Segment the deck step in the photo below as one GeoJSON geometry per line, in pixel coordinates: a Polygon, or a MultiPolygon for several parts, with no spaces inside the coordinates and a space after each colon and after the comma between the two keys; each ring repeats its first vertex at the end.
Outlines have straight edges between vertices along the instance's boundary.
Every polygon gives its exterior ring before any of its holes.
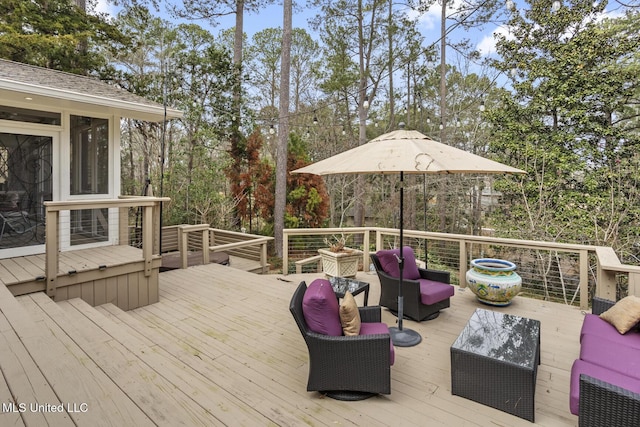
{"type": "Polygon", "coordinates": [[[149,345],[130,335],[126,329],[112,321],[79,298],[56,303],[52,301],[39,301],[65,332],[69,334],[91,360],[95,362],[136,405],[149,417],[163,425],[221,425],[213,413],[213,409],[202,396],[208,392],[190,372],[188,367],[167,356],[161,349],[149,345]]]}
{"type": "Polygon", "coordinates": [[[103,351],[107,343],[102,342],[101,337],[97,337],[88,345],[80,340],[77,331],[85,327],[84,322],[68,318],[60,306],[42,292],[17,297],[17,299],[30,315],[34,319],[39,323],[39,328],[50,338],[38,348],[29,349],[41,369],[53,377],[50,381],[56,392],[65,403],[75,404],[80,410],[76,413],[69,414],[77,425],[99,425],[106,420],[119,425],[153,426],[153,421],[138,406],[109,376],[100,363],[90,356],[89,346],[94,351],[103,351]]]}
{"type": "MultiPolygon", "coordinates": [[[[156,330],[137,321],[133,317],[111,304],[106,304],[95,309],[91,308],[90,312],[96,311],[109,320],[109,323],[117,325],[118,329],[111,332],[124,345],[130,348],[136,345],[150,345],[151,351],[163,358],[157,360],[150,358],[148,351],[141,355],[159,374],[164,376],[178,388],[185,391],[193,400],[214,416],[208,425],[219,424],[245,426],[261,425],[265,423],[265,416],[252,407],[240,401],[227,390],[235,385],[236,375],[232,372],[216,370],[209,359],[198,352],[186,347],[175,337],[158,334],[156,330]],[[229,377],[229,382],[220,383],[220,377],[229,377]]],[[[81,306],[82,302],[72,302],[81,306]]],[[[278,421],[277,424],[288,425],[278,421]]],[[[105,323],[102,327],[109,326],[105,323]]],[[[278,411],[274,410],[276,416],[278,411]]]]}
{"type": "MultiPolygon", "coordinates": [[[[51,351],[56,351],[49,336],[30,316],[4,285],[0,285],[0,397],[2,406],[0,414],[0,425],[4,426],[39,425],[51,425],[70,426],[74,425],[65,407],[61,412],[55,412],[47,411],[40,407],[30,405],[49,404],[58,408],[63,403],[51,387],[50,380],[55,380],[55,372],[45,369],[41,370],[28,351],[32,348],[37,348],[41,349],[51,344],[51,351]]],[[[48,350],[43,354],[48,354],[48,350]]]]}

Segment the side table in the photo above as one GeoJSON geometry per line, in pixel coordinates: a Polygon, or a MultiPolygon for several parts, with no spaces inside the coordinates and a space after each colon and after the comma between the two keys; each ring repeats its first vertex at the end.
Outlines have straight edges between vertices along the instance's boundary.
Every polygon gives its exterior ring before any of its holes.
{"type": "Polygon", "coordinates": [[[367,306],[368,304],[369,289],[370,287],[369,283],[352,279],[351,278],[339,277],[332,276],[328,279],[338,299],[339,298],[344,298],[345,293],[348,291],[355,297],[357,295],[364,292],[364,306],[367,306]]]}
{"type": "Polygon", "coordinates": [[[540,364],[540,321],[483,309],[477,309],[451,347],[451,389],[452,393],[534,422],[535,416],[535,389],[538,365],[540,364]]]}

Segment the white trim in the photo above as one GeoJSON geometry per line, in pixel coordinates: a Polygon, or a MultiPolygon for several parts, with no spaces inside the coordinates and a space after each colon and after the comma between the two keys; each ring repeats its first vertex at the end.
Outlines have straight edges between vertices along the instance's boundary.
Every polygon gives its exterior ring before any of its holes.
{"type": "MultiPolygon", "coordinates": [[[[0,91],[1,89],[22,93],[26,93],[61,100],[65,100],[78,103],[86,103],[100,106],[106,108],[110,108],[156,116],[161,120],[164,115],[164,107],[161,105],[150,105],[100,96],[84,93],[73,92],[67,89],[60,89],[48,87],[12,80],[0,78],[0,91]]],[[[167,108],[167,118],[179,118],[183,117],[182,111],[170,108],[167,108]]]]}

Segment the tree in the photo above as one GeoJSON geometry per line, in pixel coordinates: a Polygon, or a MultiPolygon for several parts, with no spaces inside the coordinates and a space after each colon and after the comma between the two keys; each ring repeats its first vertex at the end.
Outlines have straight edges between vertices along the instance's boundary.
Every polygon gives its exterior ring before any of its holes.
{"type": "Polygon", "coordinates": [[[497,47],[501,58],[494,65],[511,78],[512,93],[505,93],[500,103],[490,110],[487,116],[493,127],[492,151],[508,162],[529,172],[521,186],[511,180],[500,185],[507,204],[498,219],[514,237],[606,245],[625,251],[631,248],[640,235],[638,227],[640,194],[637,189],[640,160],[637,154],[640,141],[638,131],[639,75],[637,71],[639,36],[637,11],[620,18],[602,21],[598,19],[606,4],[582,0],[574,0],[554,13],[546,2],[533,2],[523,14],[514,13],[510,25],[513,37],[501,39],[497,47]]]}
{"type": "MultiPolygon", "coordinates": [[[[154,16],[145,7],[135,7],[125,9],[119,13],[114,22],[131,41],[130,48],[117,51],[104,50],[103,53],[118,70],[115,76],[116,83],[130,92],[165,105],[174,105],[174,98],[178,92],[172,88],[176,80],[170,77],[168,71],[168,63],[177,45],[177,33],[170,23],[154,16]]],[[[160,186],[161,145],[163,133],[171,133],[173,129],[173,122],[166,127],[161,123],[127,119],[125,128],[126,136],[123,140],[122,154],[123,158],[123,173],[127,174],[125,191],[134,194],[141,194],[142,187],[146,179],[150,179],[158,194],[162,194],[160,186]]]]}
{"type": "Polygon", "coordinates": [[[73,2],[68,0],[2,0],[0,4],[0,57],[14,61],[83,75],[94,74],[105,78],[110,76],[113,70],[108,69],[106,59],[95,50],[98,45],[107,46],[113,49],[126,49],[127,40],[115,25],[109,24],[104,16],[97,14],[87,14],[73,2]]]}
{"type": "Polygon", "coordinates": [[[207,31],[194,24],[183,24],[176,26],[152,15],[146,8],[137,7],[123,10],[117,18],[117,23],[132,39],[132,48],[117,55],[112,60],[120,70],[119,84],[138,94],[166,105],[175,106],[184,111],[184,118],[166,124],[141,121],[130,121],[123,143],[123,172],[128,178],[130,192],[140,194],[138,189],[148,177],[157,189],[156,193],[171,197],[171,202],[165,205],[166,219],[180,223],[202,222],[225,224],[229,222],[226,215],[237,202],[233,197],[226,207],[222,205],[227,187],[220,171],[229,163],[223,143],[227,138],[229,115],[220,112],[230,111],[234,75],[230,52],[207,31]]]}
{"type": "MultiPolygon", "coordinates": [[[[265,5],[270,3],[270,0],[227,0],[216,2],[211,2],[200,0],[188,0],[183,3],[183,8],[177,7],[173,8],[174,13],[182,18],[191,19],[207,19],[213,26],[217,24],[216,17],[234,14],[236,18],[236,22],[234,34],[233,61],[235,74],[233,90],[232,119],[229,124],[229,152],[232,157],[244,154],[245,139],[241,132],[243,112],[242,89],[244,33],[243,20],[245,12],[257,11],[265,5]]],[[[243,161],[238,159],[228,167],[235,168],[243,161]]],[[[242,171],[238,169],[228,172],[232,174],[238,174],[242,171]]],[[[234,228],[238,228],[239,220],[236,215],[234,228]]]]}
{"type": "Polygon", "coordinates": [[[286,162],[288,155],[289,117],[290,103],[290,75],[291,65],[290,61],[292,38],[292,0],[284,0],[283,5],[283,27],[280,90],[279,118],[280,130],[276,153],[276,175],[275,198],[274,227],[274,232],[276,251],[279,257],[282,257],[283,243],[283,233],[285,222],[285,214],[284,209],[286,204],[287,190],[287,172],[286,162]]]}
{"type": "MultiPolygon", "coordinates": [[[[312,26],[321,31],[321,35],[327,46],[336,45],[340,46],[338,61],[349,63],[352,56],[356,65],[354,80],[350,80],[345,73],[339,70],[335,63],[329,64],[330,70],[336,72],[327,79],[334,79],[341,91],[340,98],[344,92],[344,101],[347,105],[346,112],[351,102],[357,112],[358,135],[357,140],[358,146],[367,142],[366,126],[369,106],[375,97],[378,85],[388,62],[384,31],[386,27],[385,16],[386,2],[378,0],[352,2],[344,0],[316,0],[312,3],[321,9],[321,13],[313,19],[312,26]]],[[[363,226],[365,213],[365,178],[360,176],[357,180],[355,195],[354,221],[356,226],[363,226]]],[[[335,86],[335,82],[324,87],[335,86]]]]}

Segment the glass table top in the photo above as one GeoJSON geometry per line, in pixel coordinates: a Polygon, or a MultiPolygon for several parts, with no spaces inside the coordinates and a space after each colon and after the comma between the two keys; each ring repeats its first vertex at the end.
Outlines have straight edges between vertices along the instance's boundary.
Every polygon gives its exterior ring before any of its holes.
{"type": "Polygon", "coordinates": [[[456,349],[529,368],[533,368],[537,362],[536,358],[540,334],[540,321],[483,309],[476,309],[468,322],[452,346],[452,349],[456,349]]]}
{"type": "Polygon", "coordinates": [[[369,285],[369,283],[356,280],[350,278],[338,277],[330,277],[329,281],[337,296],[343,297],[347,290],[353,294],[369,285]]]}

